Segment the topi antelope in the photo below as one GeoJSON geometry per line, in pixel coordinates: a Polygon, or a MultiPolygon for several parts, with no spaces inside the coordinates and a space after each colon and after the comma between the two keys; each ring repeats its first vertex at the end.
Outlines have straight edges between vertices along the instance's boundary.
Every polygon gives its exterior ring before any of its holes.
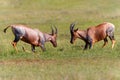
{"type": "Polygon", "coordinates": [[[93,27],[90,27],[86,30],[78,30],[78,28],[76,29],[74,29],[75,24],[71,24],[70,27],[71,38],[70,42],[72,45],[77,38],[82,39],[85,43],[84,49],[87,49],[89,45],[89,49],[92,48],[95,43],[99,41],[104,40],[103,48],[108,42],[107,37],[109,37],[112,42],[112,49],[114,46],[115,42],[114,35],[114,31],[115,27],[112,23],[106,22],[103,23],[93,27]]]}
{"type": "Polygon", "coordinates": [[[10,27],[11,27],[13,33],[15,37],[15,38],[12,43],[13,46],[16,50],[17,52],[17,50],[16,46],[18,41],[21,40],[27,43],[31,44],[31,48],[34,53],[35,51],[35,47],[37,46],[41,47],[42,50],[45,51],[45,42],[46,42],[50,41],[54,47],[57,47],[57,40],[56,42],[57,36],[57,29],[55,26],[55,32],[52,27],[52,33],[50,34],[44,33],[40,31],[37,29],[33,29],[28,27],[24,25],[18,24],[20,25],[16,24],[18,25],[11,25],[5,28],[4,31],[6,34],[6,30],[10,27]]]}

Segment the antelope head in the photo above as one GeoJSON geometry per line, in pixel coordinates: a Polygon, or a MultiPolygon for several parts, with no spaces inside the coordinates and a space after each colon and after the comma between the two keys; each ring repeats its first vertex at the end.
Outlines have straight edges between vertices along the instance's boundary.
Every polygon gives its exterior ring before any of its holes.
{"type": "Polygon", "coordinates": [[[49,40],[55,48],[56,46],[57,48],[57,35],[58,31],[56,27],[54,27],[55,28],[55,32],[53,28],[53,26],[52,28],[51,26],[52,31],[50,35],[51,35],[50,39],[49,40]]]}
{"type": "Polygon", "coordinates": [[[71,37],[70,42],[72,45],[79,36],[77,30],[78,32],[78,28],[76,29],[74,29],[75,24],[72,23],[70,26],[70,31],[71,37]]]}

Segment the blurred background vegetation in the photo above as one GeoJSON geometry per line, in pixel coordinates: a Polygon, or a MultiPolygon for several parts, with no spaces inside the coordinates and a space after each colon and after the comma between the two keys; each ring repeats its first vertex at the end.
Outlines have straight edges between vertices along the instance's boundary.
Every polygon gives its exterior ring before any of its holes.
{"type": "Polygon", "coordinates": [[[119,0],[64,0],[11,0],[0,0],[0,73],[0,80],[55,80],[108,80],[119,80],[120,78],[120,62],[119,60],[120,56],[119,52],[120,44],[119,38],[120,32],[120,7],[119,0]],[[23,42],[22,41],[18,42],[17,47],[19,51],[17,54],[11,44],[11,43],[14,38],[14,36],[9,28],[6,34],[3,33],[3,29],[9,25],[11,25],[12,24],[23,24],[27,25],[32,28],[37,28],[43,32],[50,33],[51,33],[51,25],[56,25],[58,29],[58,37],[57,41],[58,43],[58,47],[54,49],[50,43],[46,43],[46,47],[47,51],[46,52],[42,52],[40,48],[36,48],[36,53],[32,53],[32,52],[29,53],[22,50],[22,46],[24,46],[27,50],[31,51],[31,46],[30,45],[23,42]],[[91,26],[95,26],[101,23],[105,22],[109,22],[113,23],[116,27],[115,32],[115,37],[116,41],[117,41],[113,50],[111,48],[111,44],[110,39],[108,44],[105,48],[101,48],[103,41],[99,42],[95,44],[93,49],[85,51],[83,51],[83,48],[84,42],[80,40],[77,40],[75,44],[71,45],[69,42],[70,38],[69,27],[72,22],[76,22],[76,28],[78,27],[79,29],[84,30],[91,26]]]}

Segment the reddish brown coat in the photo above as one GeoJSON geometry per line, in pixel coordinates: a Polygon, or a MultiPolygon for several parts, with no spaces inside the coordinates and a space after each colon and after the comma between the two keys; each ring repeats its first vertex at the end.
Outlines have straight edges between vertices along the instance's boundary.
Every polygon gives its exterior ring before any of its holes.
{"type": "Polygon", "coordinates": [[[45,49],[44,44],[46,43],[44,42],[50,41],[53,45],[55,48],[57,45],[56,39],[57,37],[57,29],[56,27],[56,32],[54,32],[53,28],[52,30],[52,34],[51,34],[44,33],[42,32],[37,29],[33,29],[29,27],[25,26],[27,25],[16,24],[18,25],[13,24],[15,25],[11,25],[5,28],[4,31],[5,33],[6,31],[10,26],[15,37],[14,42],[13,40],[12,44],[16,49],[16,45],[19,40],[21,40],[27,43],[31,44],[33,53],[35,50],[35,46],[40,46],[44,52],[45,49]]]}
{"type": "Polygon", "coordinates": [[[85,45],[84,49],[87,49],[88,48],[88,44],[90,49],[93,45],[95,43],[99,41],[104,40],[103,48],[108,42],[107,37],[109,37],[112,42],[112,49],[114,47],[115,41],[114,36],[114,32],[115,26],[111,23],[105,22],[96,26],[90,27],[86,30],[81,30],[75,29],[74,31],[74,28],[75,24],[71,24],[70,28],[71,36],[71,41],[69,42],[73,43],[76,39],[77,38],[79,38],[83,40],[83,42],[84,40],[86,44],[85,45]]]}

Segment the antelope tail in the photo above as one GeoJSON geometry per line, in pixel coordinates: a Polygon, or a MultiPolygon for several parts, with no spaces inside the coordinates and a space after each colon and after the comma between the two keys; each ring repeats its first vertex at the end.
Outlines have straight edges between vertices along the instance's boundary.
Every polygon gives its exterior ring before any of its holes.
{"type": "Polygon", "coordinates": [[[10,27],[12,26],[9,26],[4,29],[4,33],[6,33],[6,30],[10,27]]]}

